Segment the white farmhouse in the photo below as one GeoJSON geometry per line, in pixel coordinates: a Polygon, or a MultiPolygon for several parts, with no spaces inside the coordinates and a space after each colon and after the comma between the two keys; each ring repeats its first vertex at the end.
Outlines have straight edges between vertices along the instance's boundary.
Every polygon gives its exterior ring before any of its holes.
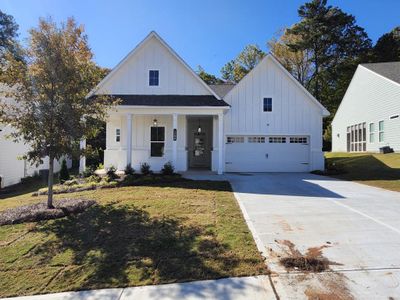
{"type": "Polygon", "coordinates": [[[94,90],[89,96],[105,94],[120,98],[122,102],[110,113],[106,128],[105,168],[112,166],[122,170],[130,163],[137,171],[144,162],[149,163],[153,171],[159,171],[166,162],[172,162],[178,172],[191,169],[211,170],[220,174],[224,172],[305,172],[325,168],[322,149],[322,119],[330,113],[290,75],[272,55],[268,55],[244,78],[238,84],[206,85],[197,75],[157,33],[151,32],[134,50],[130,52],[94,90]]]}
{"type": "Polygon", "coordinates": [[[395,151],[400,151],[400,62],[389,62],[385,63],[376,63],[359,65],[340,105],[332,123],[332,151],[337,152],[378,152],[380,148],[387,146],[391,148],[395,151]]]}

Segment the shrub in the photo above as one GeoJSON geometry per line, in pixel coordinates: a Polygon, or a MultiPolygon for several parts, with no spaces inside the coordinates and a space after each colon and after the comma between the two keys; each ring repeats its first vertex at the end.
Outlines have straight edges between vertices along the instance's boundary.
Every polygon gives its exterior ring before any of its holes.
{"type": "Polygon", "coordinates": [[[118,178],[117,174],[114,172],[116,172],[116,168],[113,166],[112,166],[107,169],[107,174],[106,172],[108,179],[108,181],[110,181],[114,180],[118,178]]]}
{"type": "Polygon", "coordinates": [[[135,171],[132,167],[131,164],[128,164],[125,169],[125,171],[124,169],[125,175],[133,175],[135,171]]]}
{"type": "Polygon", "coordinates": [[[83,171],[81,175],[83,176],[81,177],[87,178],[85,177],[89,177],[93,175],[95,170],[94,169],[92,166],[88,166],[90,167],[86,167],[84,171],[83,171]]]}
{"type": "Polygon", "coordinates": [[[86,182],[100,182],[101,180],[102,179],[98,176],[94,174],[95,175],[92,175],[86,178],[86,182]]]}
{"type": "Polygon", "coordinates": [[[70,179],[69,171],[68,170],[67,163],[65,159],[62,160],[61,168],[59,174],[59,179],[61,183],[63,183],[68,180],[70,179]]]}
{"type": "Polygon", "coordinates": [[[97,170],[103,170],[104,168],[104,164],[100,163],[97,167],[97,170]]]}
{"type": "Polygon", "coordinates": [[[137,180],[137,177],[136,176],[132,174],[127,174],[129,175],[126,175],[123,181],[123,185],[128,186],[134,185],[137,180]]]}
{"type": "Polygon", "coordinates": [[[174,173],[174,167],[171,162],[166,162],[168,163],[165,163],[161,171],[162,174],[165,175],[173,175],[174,173]]]}
{"type": "Polygon", "coordinates": [[[146,163],[142,163],[140,169],[142,174],[145,175],[150,175],[152,172],[149,164],[145,162],[146,163]]]}

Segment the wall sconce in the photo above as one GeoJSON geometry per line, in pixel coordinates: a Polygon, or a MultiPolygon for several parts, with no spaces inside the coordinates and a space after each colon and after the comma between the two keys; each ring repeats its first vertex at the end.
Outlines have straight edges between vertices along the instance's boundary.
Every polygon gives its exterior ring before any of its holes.
{"type": "Polygon", "coordinates": [[[199,121],[199,125],[197,131],[199,135],[202,131],[202,129],[200,123],[200,118],[199,121]]]}
{"type": "Polygon", "coordinates": [[[156,127],[158,126],[158,122],[156,118],[153,120],[153,124],[155,128],[156,127]]]}

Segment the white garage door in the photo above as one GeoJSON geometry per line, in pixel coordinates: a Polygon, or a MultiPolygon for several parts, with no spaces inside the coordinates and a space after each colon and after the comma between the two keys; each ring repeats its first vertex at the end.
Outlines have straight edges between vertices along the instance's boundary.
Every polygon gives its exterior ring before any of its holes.
{"type": "Polygon", "coordinates": [[[226,136],[226,172],[309,172],[309,137],[305,136],[226,136]]]}

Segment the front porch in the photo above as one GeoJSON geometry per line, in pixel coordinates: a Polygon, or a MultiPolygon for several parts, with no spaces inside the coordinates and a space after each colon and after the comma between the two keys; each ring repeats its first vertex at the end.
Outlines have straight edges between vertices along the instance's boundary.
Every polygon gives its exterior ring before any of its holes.
{"type": "Polygon", "coordinates": [[[124,170],[129,163],[135,170],[140,171],[141,164],[148,163],[154,172],[159,172],[167,162],[171,162],[177,172],[184,172],[188,170],[203,170],[214,171],[221,175],[224,171],[224,140],[223,128],[224,108],[217,107],[203,108],[153,107],[149,108],[139,107],[120,107],[116,111],[110,114],[107,126],[106,149],[104,155],[104,164],[106,168],[113,166],[119,170],[124,170]]]}

